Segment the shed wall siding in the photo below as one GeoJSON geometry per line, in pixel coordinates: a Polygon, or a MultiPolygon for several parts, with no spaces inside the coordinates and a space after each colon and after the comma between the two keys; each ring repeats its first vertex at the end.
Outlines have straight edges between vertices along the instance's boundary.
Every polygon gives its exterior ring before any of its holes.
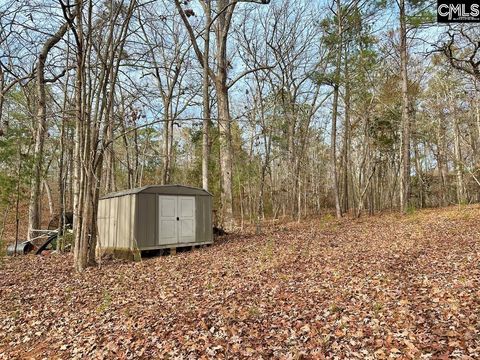
{"type": "Polygon", "coordinates": [[[99,244],[101,248],[132,249],[136,247],[135,240],[135,199],[136,195],[129,195],[120,197],[101,200],[99,201],[98,218],[99,244]]]}
{"type": "Polygon", "coordinates": [[[116,217],[116,211],[118,200],[118,198],[110,198],[112,199],[101,200],[99,201],[98,218],[99,240],[100,247],[113,247],[115,243],[116,225],[117,224],[116,217]]]}
{"type": "Polygon", "coordinates": [[[196,196],[196,242],[206,242],[213,241],[212,215],[212,198],[209,196],[196,196]]]}
{"type": "Polygon", "coordinates": [[[107,208],[106,203],[108,203],[104,200],[100,200],[99,202],[98,209],[97,221],[98,231],[98,235],[99,243],[102,244],[106,241],[107,237],[108,218],[106,212],[107,208]]]}
{"type": "Polygon", "coordinates": [[[117,217],[116,220],[116,233],[114,247],[118,248],[131,249],[136,248],[136,239],[134,239],[135,234],[134,230],[135,218],[135,201],[136,195],[128,195],[128,196],[117,197],[116,212],[117,217]]]}
{"type": "Polygon", "coordinates": [[[157,229],[157,194],[137,194],[137,211],[136,215],[137,219],[136,226],[136,236],[139,248],[156,246],[158,242],[157,229]]]}

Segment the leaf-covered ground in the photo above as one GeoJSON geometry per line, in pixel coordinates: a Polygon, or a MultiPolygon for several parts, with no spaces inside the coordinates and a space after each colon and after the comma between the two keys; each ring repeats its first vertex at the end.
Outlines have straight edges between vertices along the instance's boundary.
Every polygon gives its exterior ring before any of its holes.
{"type": "Polygon", "coordinates": [[[271,226],[260,236],[244,234],[227,236],[212,247],[130,263],[111,261],[78,275],[72,272],[70,255],[31,256],[5,259],[0,268],[0,358],[185,358],[237,358],[386,359],[480,359],[480,206],[468,206],[418,212],[407,216],[385,215],[357,220],[347,219],[340,221],[321,219],[298,224],[271,226]]]}

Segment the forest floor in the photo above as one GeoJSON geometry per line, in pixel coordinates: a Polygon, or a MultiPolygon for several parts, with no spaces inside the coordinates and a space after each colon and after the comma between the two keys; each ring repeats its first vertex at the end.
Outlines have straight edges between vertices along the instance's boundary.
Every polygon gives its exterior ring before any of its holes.
{"type": "Polygon", "coordinates": [[[172,255],[150,258],[137,263],[105,260],[100,266],[79,274],[72,272],[72,255],[31,256],[3,259],[0,266],[0,358],[163,358],[196,359],[208,358],[363,359],[480,359],[480,205],[420,211],[406,216],[387,214],[355,220],[326,218],[265,228],[264,235],[240,234],[226,236],[210,247],[172,255]]]}

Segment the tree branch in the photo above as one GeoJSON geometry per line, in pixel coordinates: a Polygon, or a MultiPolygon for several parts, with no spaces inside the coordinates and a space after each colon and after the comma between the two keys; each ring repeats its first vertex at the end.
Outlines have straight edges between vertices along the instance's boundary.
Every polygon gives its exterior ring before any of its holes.
{"type": "Polygon", "coordinates": [[[252,69],[246,70],[240,74],[226,86],[229,90],[231,87],[245,76],[251,73],[262,70],[269,70],[274,68],[276,66],[274,65],[270,66],[266,65],[267,66],[262,66],[252,69]]]}

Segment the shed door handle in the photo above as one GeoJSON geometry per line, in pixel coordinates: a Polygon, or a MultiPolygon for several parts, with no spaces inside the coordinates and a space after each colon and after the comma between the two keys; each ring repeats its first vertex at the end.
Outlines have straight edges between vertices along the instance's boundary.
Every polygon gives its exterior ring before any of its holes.
{"type": "Polygon", "coordinates": [[[179,221],[179,217],[177,217],[176,220],[179,221]]]}

